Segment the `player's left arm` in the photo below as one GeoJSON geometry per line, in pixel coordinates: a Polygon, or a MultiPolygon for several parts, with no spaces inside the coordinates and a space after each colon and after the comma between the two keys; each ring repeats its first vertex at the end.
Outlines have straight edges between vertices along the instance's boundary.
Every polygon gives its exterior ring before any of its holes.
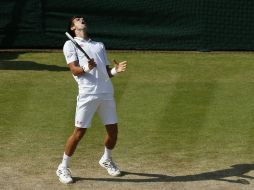
{"type": "Polygon", "coordinates": [[[108,74],[110,78],[119,73],[124,72],[126,71],[127,65],[127,61],[118,62],[115,60],[113,60],[115,66],[112,68],[111,68],[107,65],[106,67],[108,74]]]}

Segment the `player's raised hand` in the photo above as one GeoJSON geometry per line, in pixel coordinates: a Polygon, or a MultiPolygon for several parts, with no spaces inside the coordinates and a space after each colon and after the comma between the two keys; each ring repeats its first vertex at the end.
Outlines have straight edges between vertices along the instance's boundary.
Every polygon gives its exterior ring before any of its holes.
{"type": "Polygon", "coordinates": [[[115,67],[117,73],[124,72],[126,70],[127,66],[127,61],[120,62],[120,63],[115,60],[113,60],[115,67]]]}

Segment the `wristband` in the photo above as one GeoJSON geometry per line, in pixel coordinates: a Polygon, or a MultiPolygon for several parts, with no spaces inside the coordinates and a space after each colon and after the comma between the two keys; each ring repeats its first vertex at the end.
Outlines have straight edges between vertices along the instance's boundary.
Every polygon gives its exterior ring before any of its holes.
{"type": "Polygon", "coordinates": [[[90,71],[89,67],[86,67],[84,66],[82,67],[85,73],[90,72],[90,71]]]}
{"type": "Polygon", "coordinates": [[[110,70],[112,71],[110,71],[112,76],[116,75],[117,73],[116,68],[115,67],[110,70]]]}

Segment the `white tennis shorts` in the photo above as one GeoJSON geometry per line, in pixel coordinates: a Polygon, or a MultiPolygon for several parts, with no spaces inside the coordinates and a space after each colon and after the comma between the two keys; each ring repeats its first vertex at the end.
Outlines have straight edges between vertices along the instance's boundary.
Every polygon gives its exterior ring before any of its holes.
{"type": "Polygon", "coordinates": [[[91,122],[95,112],[97,112],[101,120],[104,125],[114,124],[117,123],[116,105],[115,102],[114,98],[112,94],[101,94],[95,95],[79,94],[77,97],[77,102],[75,120],[75,127],[83,128],[87,128],[91,127],[91,122]]]}

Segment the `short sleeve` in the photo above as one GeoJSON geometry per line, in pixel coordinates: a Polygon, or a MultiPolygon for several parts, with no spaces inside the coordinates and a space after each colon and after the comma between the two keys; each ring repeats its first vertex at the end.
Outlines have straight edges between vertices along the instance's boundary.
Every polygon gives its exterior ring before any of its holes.
{"type": "Polygon", "coordinates": [[[69,40],[70,41],[66,41],[63,47],[63,51],[67,64],[69,64],[70,63],[78,60],[76,50],[74,44],[69,40]]]}

